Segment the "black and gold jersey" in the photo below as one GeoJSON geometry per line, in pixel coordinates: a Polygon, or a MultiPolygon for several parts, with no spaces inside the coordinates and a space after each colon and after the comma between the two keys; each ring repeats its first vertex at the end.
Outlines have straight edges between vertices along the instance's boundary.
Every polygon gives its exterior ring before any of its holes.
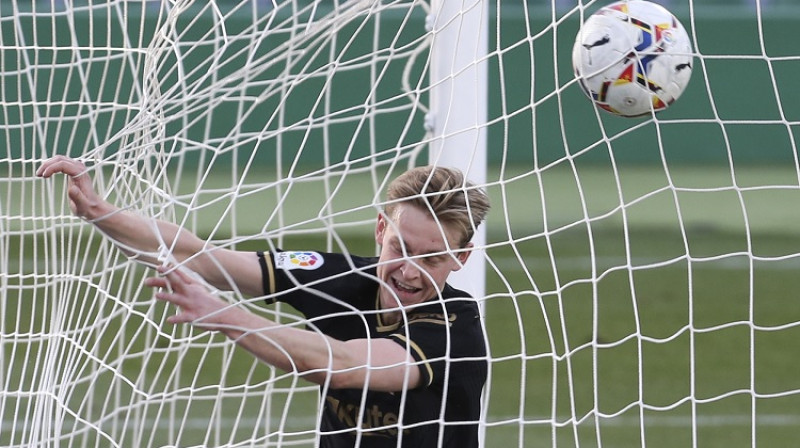
{"type": "Polygon", "coordinates": [[[379,283],[376,276],[377,258],[328,253],[275,251],[269,254],[260,254],[264,277],[264,286],[268,302],[277,301],[288,303],[305,316],[308,330],[317,331],[340,340],[363,338],[389,338],[406,348],[418,364],[422,378],[422,385],[416,389],[392,393],[355,389],[323,389],[325,393],[321,428],[321,447],[352,447],[356,445],[363,447],[477,447],[481,392],[487,376],[485,340],[477,304],[468,294],[446,285],[440,296],[408,309],[399,323],[388,325],[382,321],[378,299],[379,283]]]}

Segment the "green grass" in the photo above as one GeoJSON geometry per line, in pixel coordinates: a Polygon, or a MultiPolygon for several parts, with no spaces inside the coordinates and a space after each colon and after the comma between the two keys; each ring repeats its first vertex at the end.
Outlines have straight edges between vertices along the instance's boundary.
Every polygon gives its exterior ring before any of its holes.
{"type": "MultiPolygon", "coordinates": [[[[694,436],[700,446],[751,446],[753,431],[757,440],[782,440],[800,418],[796,359],[785,355],[800,349],[798,321],[800,312],[793,299],[800,285],[792,263],[758,262],[750,269],[744,256],[734,256],[715,261],[691,262],[681,259],[660,267],[611,268],[588,276],[589,258],[581,269],[559,269],[556,274],[564,282],[554,289],[555,271],[535,271],[533,276],[547,288],[538,294],[528,280],[510,275],[510,291],[487,301],[487,321],[494,358],[510,358],[495,365],[496,380],[491,385],[490,415],[553,419],[566,427],[556,431],[559,446],[640,446],[639,437],[644,434],[648,446],[690,446],[694,436]],[[645,430],[638,427],[640,404],[659,411],[644,411],[645,430]],[[787,392],[787,397],[754,400],[753,396],[787,392]],[[584,420],[574,434],[569,419],[584,420]],[[592,411],[619,417],[594,419],[592,411]],[[693,415],[697,433],[691,433],[693,415]],[[773,424],[786,419],[786,425],[773,424]]],[[[545,446],[553,436],[550,421],[521,430],[526,446],[545,446]]],[[[708,232],[706,251],[724,251],[739,238],[723,232],[708,232]]],[[[587,249],[577,237],[560,245],[559,257],[580,259],[587,249]]],[[[779,252],[789,244],[797,244],[797,236],[765,236],[764,248],[779,252]]],[[[492,437],[512,444],[518,434],[507,426],[495,430],[492,437]]],[[[607,239],[597,237],[598,255],[613,253],[613,234],[607,239]]],[[[546,252],[524,252],[522,259],[546,262],[546,252]]],[[[662,233],[652,243],[653,255],[664,252],[662,233]]],[[[502,289],[498,275],[490,283],[490,290],[502,289]]]]}
{"type": "MultiPolygon", "coordinates": [[[[505,192],[497,184],[490,187],[496,206],[490,221],[485,319],[492,357],[486,423],[487,446],[673,447],[678,446],[724,447],[781,446],[800,435],[800,360],[800,309],[797,305],[799,236],[795,231],[797,188],[760,188],[765,185],[798,185],[792,169],[758,167],[737,170],[736,187],[726,169],[674,169],[668,180],[661,169],[632,167],[614,173],[605,169],[549,170],[538,176],[506,172],[505,192]],[[584,195],[575,188],[579,179],[584,195]]],[[[282,430],[290,441],[307,440],[316,420],[316,394],[307,383],[257,363],[224,338],[168,326],[163,319],[172,311],[154,302],[139,284],[145,271],[123,263],[117,251],[75,220],[56,218],[50,222],[7,218],[5,228],[23,231],[4,235],[0,343],[1,418],[0,445],[23,444],[33,434],[67,434],[90,446],[110,446],[113,439],[124,446],[215,445],[257,436],[261,445],[278,442],[282,430]],[[46,415],[46,429],[30,427],[29,422],[46,415]],[[270,434],[253,426],[268,420],[270,434]]],[[[319,184],[296,185],[284,200],[282,224],[302,223],[303,232],[280,235],[264,224],[276,197],[271,189],[245,197],[232,209],[224,202],[208,204],[186,222],[227,245],[233,223],[239,235],[260,235],[235,244],[240,249],[266,248],[265,237],[287,248],[345,249],[362,254],[375,253],[369,226],[375,210],[367,206],[339,217],[346,221],[363,221],[357,228],[339,227],[340,242],[312,230],[321,226],[319,184]],[[214,228],[214,216],[226,216],[223,228],[214,228]]],[[[331,200],[333,212],[369,203],[369,180],[351,180],[331,200]]],[[[4,197],[60,195],[35,184],[0,183],[4,197]]],[[[52,216],[46,198],[24,206],[11,204],[7,216],[52,216]]],[[[230,179],[212,178],[203,187],[230,185],[230,179]]],[[[65,205],[55,201],[56,216],[65,205]]]]}

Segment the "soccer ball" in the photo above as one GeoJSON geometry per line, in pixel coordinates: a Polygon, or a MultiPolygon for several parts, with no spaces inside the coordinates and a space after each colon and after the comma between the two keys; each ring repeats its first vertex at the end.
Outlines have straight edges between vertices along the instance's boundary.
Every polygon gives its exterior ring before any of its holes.
{"type": "Polygon", "coordinates": [[[572,54],[573,67],[580,85],[589,98],[599,107],[614,114],[629,117],[645,115],[665,109],[675,101],[685,89],[691,77],[692,65],[692,46],[687,32],[678,20],[662,6],[646,1],[631,0],[614,3],[599,10],[585,22],[577,35],[572,54]]]}

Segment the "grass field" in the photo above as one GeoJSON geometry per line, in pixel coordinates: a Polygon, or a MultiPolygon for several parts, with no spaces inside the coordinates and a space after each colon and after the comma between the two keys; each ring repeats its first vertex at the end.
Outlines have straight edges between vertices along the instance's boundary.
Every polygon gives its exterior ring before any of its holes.
{"type": "MultiPolygon", "coordinates": [[[[727,167],[631,167],[615,170],[595,165],[574,171],[553,168],[533,175],[522,169],[510,172],[491,171],[489,191],[496,205],[489,223],[487,295],[483,300],[492,361],[487,393],[486,446],[720,447],[785,446],[800,437],[800,287],[799,182],[795,168],[738,166],[733,176],[727,167]]],[[[253,437],[260,445],[306,443],[316,421],[316,395],[308,384],[255,363],[222,338],[170,327],[162,322],[169,311],[153,303],[138,283],[144,270],[132,267],[80,223],[64,217],[65,206],[43,181],[0,182],[3,217],[2,331],[0,335],[1,445],[24,445],[23,440],[71,435],[90,446],[164,446],[217,445],[253,437]],[[12,198],[32,198],[20,204],[12,198]]],[[[225,244],[238,236],[237,248],[265,248],[265,236],[286,247],[302,249],[346,249],[356,253],[373,253],[370,177],[352,175],[330,194],[314,182],[294,184],[281,201],[268,182],[241,195],[233,207],[216,192],[200,198],[186,225],[225,244]],[[316,232],[329,217],[358,225],[336,227],[340,243],[316,232]],[[277,228],[297,229],[294,235],[277,235],[277,228]],[[331,204],[326,216],[318,218],[326,200],[331,204]],[[282,216],[271,214],[280,202],[282,216]]],[[[231,179],[222,176],[206,179],[202,189],[230,189],[231,179]]],[[[185,178],[177,197],[192,193],[196,182],[185,178]]]]}

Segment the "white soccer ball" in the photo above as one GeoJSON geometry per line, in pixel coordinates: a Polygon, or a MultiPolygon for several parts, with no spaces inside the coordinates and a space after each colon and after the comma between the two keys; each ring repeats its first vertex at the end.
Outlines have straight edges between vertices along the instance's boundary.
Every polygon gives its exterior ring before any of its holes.
{"type": "Polygon", "coordinates": [[[618,2],[602,8],[586,20],[577,35],[572,54],[573,66],[580,85],[589,98],[599,107],[614,114],[629,117],[645,115],[665,109],[675,101],[685,89],[691,76],[693,58],[691,41],[685,29],[675,16],[662,6],[647,1],[632,0],[618,2]]]}

